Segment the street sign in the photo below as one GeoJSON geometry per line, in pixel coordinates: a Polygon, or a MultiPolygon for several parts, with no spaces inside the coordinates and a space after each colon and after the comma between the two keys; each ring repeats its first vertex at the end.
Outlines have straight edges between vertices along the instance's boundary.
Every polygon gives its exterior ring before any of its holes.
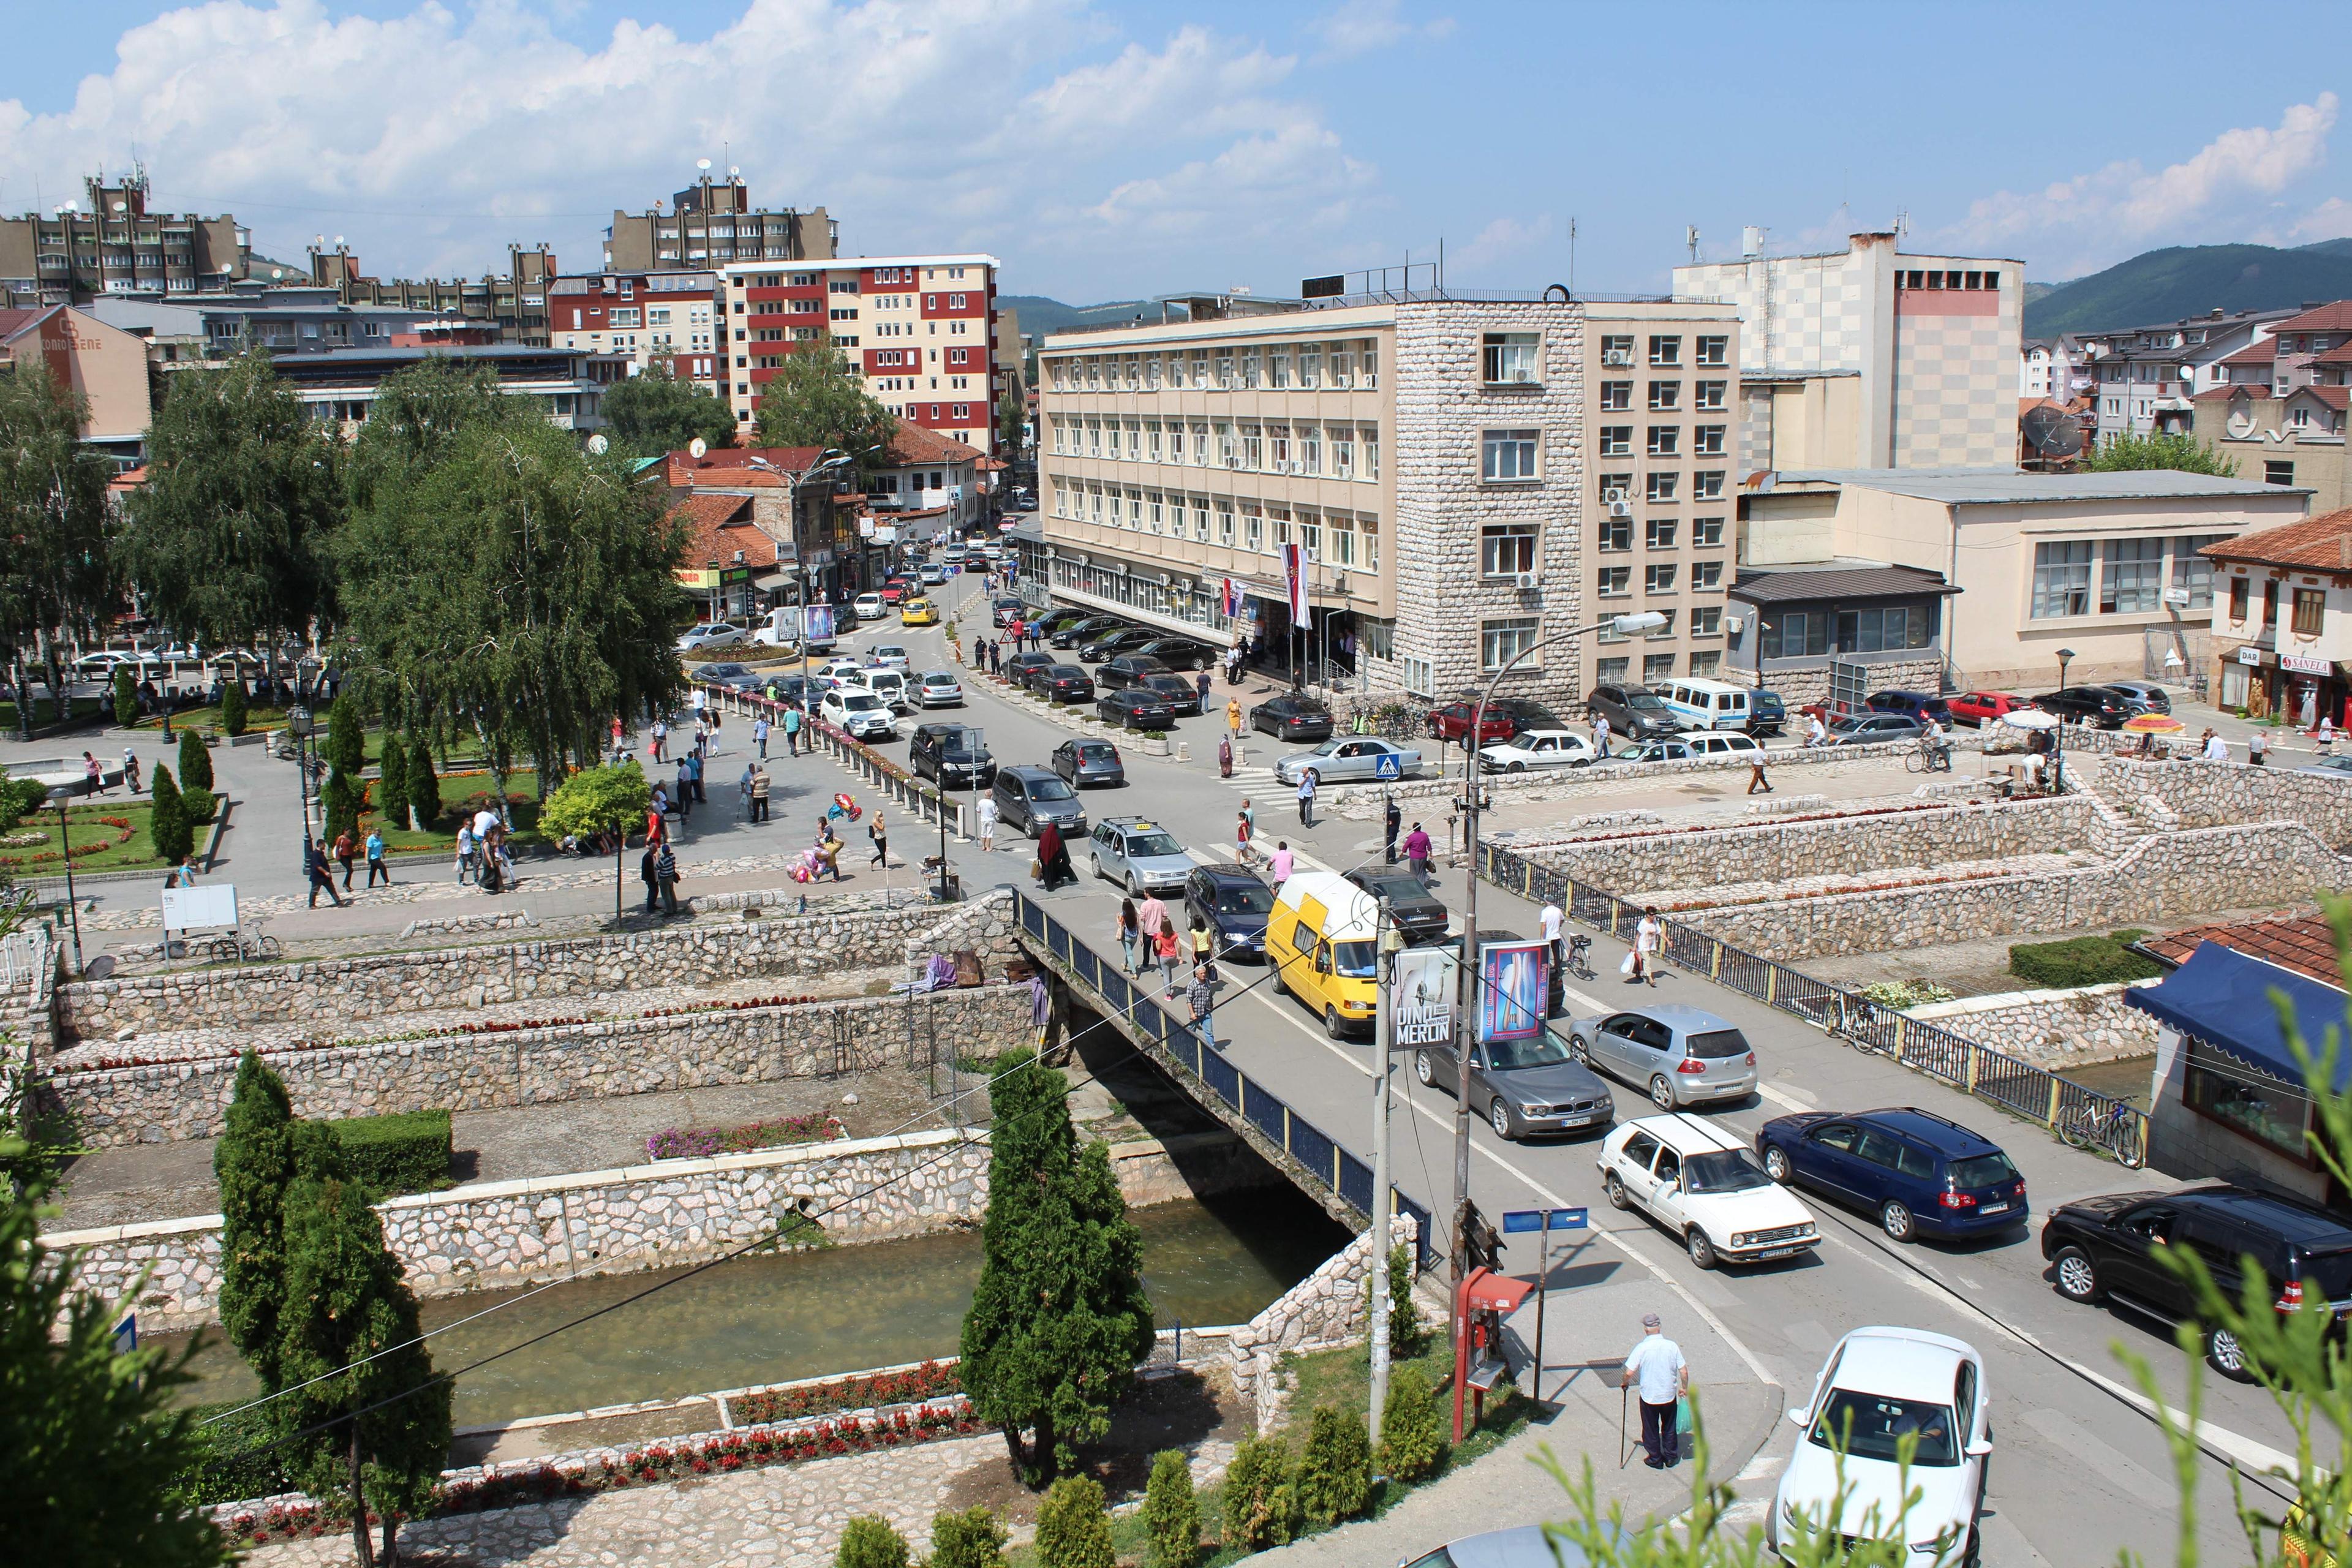
{"type": "Polygon", "coordinates": [[[1402,779],[1402,756],[1395,752],[1384,752],[1375,758],[1375,777],[1381,781],[1393,781],[1402,779]]]}
{"type": "Polygon", "coordinates": [[[1502,1217],[1502,1229],[1507,1234],[1532,1232],[1548,1230],[1558,1231],[1587,1228],[1588,1210],[1582,1207],[1544,1210],[1506,1211],[1502,1217]]]}

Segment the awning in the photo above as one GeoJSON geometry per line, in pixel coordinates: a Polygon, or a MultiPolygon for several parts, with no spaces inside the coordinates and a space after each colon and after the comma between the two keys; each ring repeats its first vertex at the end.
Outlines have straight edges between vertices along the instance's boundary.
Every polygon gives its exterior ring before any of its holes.
{"type": "MultiPolygon", "coordinates": [[[[2151,1014],[2160,1021],[2275,1079],[2300,1085],[2305,1077],[2283,1030],[2276,994],[2284,994],[2306,1047],[2315,1056],[2324,1052],[2331,1029],[2342,1039],[2347,1034],[2347,995],[2334,988],[2207,940],[2186,963],[2158,985],[2126,990],[2126,1004],[2151,1014]]],[[[2352,1040],[2340,1049],[2333,1084],[2338,1093],[2352,1086],[2352,1040]]]]}
{"type": "Polygon", "coordinates": [[[771,591],[789,585],[793,580],[787,572],[775,571],[756,575],[750,580],[752,587],[766,591],[771,591]]]}

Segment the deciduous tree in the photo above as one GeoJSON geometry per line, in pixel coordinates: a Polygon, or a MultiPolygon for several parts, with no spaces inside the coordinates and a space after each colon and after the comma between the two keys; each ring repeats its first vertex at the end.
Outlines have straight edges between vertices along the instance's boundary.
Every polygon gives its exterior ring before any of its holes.
{"type": "Polygon", "coordinates": [[[651,797],[650,785],[635,759],[628,762],[583,769],[565,780],[545,802],[540,820],[544,832],[578,837],[604,833],[614,838],[615,919],[622,918],[624,896],[623,850],[629,829],[645,822],[651,797]]]}
{"type": "Polygon", "coordinates": [[[828,333],[795,345],[766,385],[757,406],[757,427],[761,446],[835,448],[849,455],[860,486],[879,466],[899,421],[866,390],[864,379],[828,333]]]}
{"type": "Polygon", "coordinates": [[[2126,435],[2086,449],[2077,465],[2078,471],[2090,472],[2166,469],[2233,478],[2239,470],[2235,458],[2219,451],[2214,445],[2184,434],[2158,434],[2146,436],[2126,435]]]}
{"type": "Polygon", "coordinates": [[[616,443],[644,457],[686,448],[698,437],[713,447],[731,445],[737,423],[729,405],[692,383],[677,379],[669,359],[656,359],[643,374],[623,380],[604,395],[603,407],[616,443]]]}
{"type": "Polygon", "coordinates": [[[58,703],[57,720],[68,718],[63,658],[65,639],[89,633],[114,607],[116,581],[110,559],[109,462],[80,440],[88,416],[86,402],[54,382],[38,358],[0,379],[0,650],[16,694],[17,733],[28,737],[35,714],[25,677],[29,663],[37,663],[58,703]]]}

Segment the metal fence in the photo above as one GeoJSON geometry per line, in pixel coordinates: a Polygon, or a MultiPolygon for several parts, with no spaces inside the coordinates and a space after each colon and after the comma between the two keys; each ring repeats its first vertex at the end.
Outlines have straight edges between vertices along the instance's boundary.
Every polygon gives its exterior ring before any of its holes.
{"type": "Polygon", "coordinates": [[[37,928],[20,931],[0,938],[0,995],[13,994],[21,991],[37,991],[44,969],[55,963],[47,930],[37,928]]]}
{"type": "MultiPolygon", "coordinates": [[[[1674,964],[1811,1023],[1860,1049],[1880,1054],[2056,1131],[2063,1127],[2096,1127],[2128,1163],[2145,1163],[2148,1115],[2137,1107],[1941,1027],[1876,1004],[1858,994],[1738,948],[1692,927],[1665,920],[1662,954],[1674,964]]],[[[1496,845],[1479,845],[1479,870],[1491,883],[1533,900],[1554,900],[1572,920],[1629,941],[1643,912],[1638,905],[1496,845]]]]}
{"type": "MultiPolygon", "coordinates": [[[[1374,1191],[1371,1167],[1213,1048],[1202,1043],[1192,1026],[1173,1015],[1156,995],[1129,981],[1115,962],[1097,955],[1032,899],[1014,892],[1021,930],[1094,998],[1104,1016],[1122,1020],[1165,1052],[1186,1073],[1286,1152],[1310,1175],[1370,1221],[1374,1191]]],[[[1425,1271],[1440,1261],[1429,1209],[1392,1186],[1395,1209],[1417,1222],[1419,1267],[1425,1271]]]]}

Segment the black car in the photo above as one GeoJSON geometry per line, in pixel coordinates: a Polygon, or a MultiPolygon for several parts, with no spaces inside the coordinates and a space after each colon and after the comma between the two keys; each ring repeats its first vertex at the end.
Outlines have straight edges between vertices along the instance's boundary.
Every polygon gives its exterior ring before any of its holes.
{"type": "Polygon", "coordinates": [[[1031,689],[1045,698],[1067,703],[1091,703],[1097,696],[1095,681],[1080,665],[1056,663],[1036,669],[1030,678],[1031,689]]]}
{"type": "Polygon", "coordinates": [[[1075,788],[1082,788],[1090,784],[1118,787],[1126,784],[1123,762],[1116,746],[1108,741],[1097,739],[1077,739],[1063,742],[1051,755],[1052,770],[1075,788]]]}
{"type": "Polygon", "coordinates": [[[957,723],[927,723],[915,727],[909,741],[909,765],[916,777],[930,777],[948,789],[989,785],[992,782],[997,768],[977,729],[957,723]]]}
{"type": "Polygon", "coordinates": [[[1049,637],[1056,630],[1093,617],[1095,612],[1065,606],[1047,610],[1036,616],[1033,623],[1040,631],[1049,637]]]}
{"type": "Polygon", "coordinates": [[[1594,687],[1586,698],[1589,710],[1607,719],[1614,733],[1630,740],[1641,740],[1679,733],[1683,724],[1656,695],[1641,685],[1605,683],[1594,687]]]}
{"type": "Polygon", "coordinates": [[[1027,686],[1030,679],[1028,672],[1052,666],[1058,662],[1051,655],[1042,651],[1024,651],[1003,657],[1001,663],[1002,670],[1018,686],[1027,686]]]}
{"type": "Polygon", "coordinates": [[[1081,645],[1078,650],[1081,658],[1089,663],[1096,663],[1113,658],[1118,654],[1135,651],[1144,644],[1156,639],[1158,634],[1140,628],[1125,628],[1102,635],[1081,645]]]}
{"type": "Polygon", "coordinates": [[[1345,873],[1347,880],[1376,898],[1385,900],[1407,944],[1416,946],[1445,941],[1451,919],[1446,906],[1416,878],[1402,868],[1380,866],[1355,868],[1345,873]]]}
{"type": "Polygon", "coordinates": [[[2140,704],[2142,711],[2167,714],[2171,712],[2169,696],[2163,687],[2150,681],[2126,679],[2105,682],[2108,689],[2118,692],[2140,704]]]}
{"type": "Polygon", "coordinates": [[[1513,721],[1515,734],[1536,730],[1554,730],[1570,728],[1568,722],[1541,704],[1528,699],[1505,697],[1494,699],[1486,705],[1489,718],[1500,712],[1513,721]]]}
{"type": "Polygon", "coordinates": [[[1169,729],[1174,726],[1175,715],[1171,708],[1159,694],[1141,689],[1126,689],[1110,692],[1099,698],[1097,704],[1097,716],[1106,723],[1120,725],[1131,729],[1169,729]]]}
{"type": "Polygon", "coordinates": [[[2117,689],[2101,685],[2084,685],[2046,693],[2033,699],[2037,705],[2068,721],[2090,723],[2095,727],[2113,730],[2136,714],[2147,710],[2145,706],[2117,689]]]}
{"type": "Polygon", "coordinates": [[[968,573],[986,573],[990,568],[990,563],[985,555],[978,552],[966,553],[961,562],[961,569],[968,573]]]}
{"type": "Polygon", "coordinates": [[[1250,708],[1248,716],[1251,728],[1286,741],[1323,740],[1330,737],[1334,729],[1331,712],[1324,703],[1302,694],[1286,693],[1250,708]]]}
{"type": "MultiPolygon", "coordinates": [[[[2191,1250],[2201,1258],[2215,1288],[2231,1302],[2242,1300],[2248,1278],[2244,1261],[2250,1257],[2266,1279],[2261,1289],[2284,1310],[2311,1308],[2330,1311],[2340,1325],[2352,1311],[2352,1224],[2331,1211],[2296,1199],[2224,1184],[2168,1193],[2137,1192],[2093,1197],[2060,1205],[2050,1212],[2042,1234],[2042,1249],[2059,1293],[2076,1304],[2092,1304],[2111,1296],[2179,1322],[2202,1320],[2192,1289],[2170,1261],[2191,1250]]],[[[2228,1329],[2203,1322],[2207,1353],[2215,1369],[2240,1382],[2253,1377],[2244,1345],[2228,1329]]]]}
{"type": "Polygon", "coordinates": [[[761,686],[761,692],[772,699],[788,704],[801,704],[805,700],[812,700],[820,694],[814,689],[815,683],[808,678],[796,674],[769,675],[761,686]]]}
{"type": "Polygon", "coordinates": [[[1097,685],[1107,692],[1140,686],[1148,677],[1166,672],[1165,668],[1157,658],[1140,653],[1122,653],[1103,662],[1094,673],[1097,685]]]}
{"type": "Polygon", "coordinates": [[[1025,600],[1014,595],[1000,595],[992,602],[992,623],[999,627],[1007,626],[1015,619],[1025,619],[1030,607],[1025,600]]]}
{"type": "Polygon", "coordinates": [[[1216,662],[1216,655],[1204,646],[1182,637],[1161,637],[1140,646],[1135,651],[1158,658],[1166,668],[1172,670],[1196,670],[1209,668],[1216,662]]]}
{"type": "Polygon", "coordinates": [[[1123,628],[1126,625],[1115,616],[1093,615],[1061,623],[1047,632],[1047,643],[1058,650],[1074,648],[1095,638],[1123,628]]]}
{"type": "Polygon", "coordinates": [[[1139,684],[1164,696],[1177,713],[1197,715],[1202,712],[1201,691],[1195,681],[1181,675],[1170,672],[1148,674],[1139,684]]]}
{"type": "Polygon", "coordinates": [[[1202,867],[1189,875],[1183,897],[1188,926],[1196,920],[1215,933],[1218,955],[1264,961],[1265,931],[1274,907],[1274,891],[1255,873],[1225,867],[1202,867]]]}

